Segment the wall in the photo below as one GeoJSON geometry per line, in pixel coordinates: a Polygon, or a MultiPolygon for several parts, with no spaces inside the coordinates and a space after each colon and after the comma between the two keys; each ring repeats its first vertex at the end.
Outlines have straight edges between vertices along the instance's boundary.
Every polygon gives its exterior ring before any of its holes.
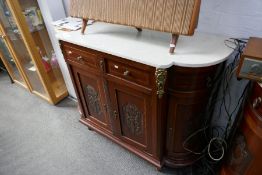
{"type": "MultiPolygon", "coordinates": [[[[38,4],[39,2],[43,8],[45,7],[47,8],[43,10],[47,10],[49,15],[46,16],[50,16],[50,20],[54,21],[64,18],[66,15],[65,9],[64,7],[63,0],[56,0],[55,4],[53,0],[45,0],[45,1],[44,5],[43,2],[38,0],[38,4]]],[[[45,13],[44,11],[43,13],[45,13]]]]}
{"type": "Polygon", "coordinates": [[[198,29],[200,31],[202,31],[227,35],[231,37],[244,37],[244,38],[252,36],[257,36],[262,37],[262,0],[202,0],[200,19],[198,29]]]}
{"type": "Polygon", "coordinates": [[[66,14],[68,15],[69,13],[70,0],[63,0],[63,2],[65,9],[66,14]]]}
{"type": "MultiPolygon", "coordinates": [[[[262,37],[262,0],[202,0],[198,30],[199,31],[226,35],[230,37],[239,37],[237,38],[243,37],[258,36],[262,37]]],[[[70,0],[63,0],[65,6],[66,12],[68,15],[68,8],[70,4],[70,0]]]]}

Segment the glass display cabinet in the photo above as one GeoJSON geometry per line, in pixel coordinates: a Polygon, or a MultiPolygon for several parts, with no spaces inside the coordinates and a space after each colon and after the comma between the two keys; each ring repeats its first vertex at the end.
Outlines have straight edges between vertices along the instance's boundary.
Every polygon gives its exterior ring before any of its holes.
{"type": "Polygon", "coordinates": [[[11,76],[15,82],[27,88],[31,92],[43,98],[53,104],[57,103],[68,95],[67,89],[51,43],[47,30],[45,26],[37,0],[0,0],[0,55],[11,76]]]}

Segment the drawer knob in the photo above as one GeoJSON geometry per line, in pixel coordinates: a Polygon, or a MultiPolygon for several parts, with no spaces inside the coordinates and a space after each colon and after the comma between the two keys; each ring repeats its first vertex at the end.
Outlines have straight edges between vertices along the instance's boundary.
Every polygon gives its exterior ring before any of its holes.
{"type": "Polygon", "coordinates": [[[126,70],[123,74],[125,76],[129,76],[130,75],[130,71],[126,70]]]}
{"type": "Polygon", "coordinates": [[[258,108],[262,103],[262,98],[260,97],[259,97],[255,99],[252,105],[254,109],[258,108]]]}
{"type": "Polygon", "coordinates": [[[68,54],[71,55],[72,53],[72,51],[68,51],[68,54]]]}
{"type": "Polygon", "coordinates": [[[103,70],[105,70],[105,65],[103,60],[100,60],[100,66],[101,70],[105,71],[103,70]]]}
{"type": "Polygon", "coordinates": [[[79,56],[76,58],[78,61],[82,61],[83,60],[82,56],[79,56]]]}

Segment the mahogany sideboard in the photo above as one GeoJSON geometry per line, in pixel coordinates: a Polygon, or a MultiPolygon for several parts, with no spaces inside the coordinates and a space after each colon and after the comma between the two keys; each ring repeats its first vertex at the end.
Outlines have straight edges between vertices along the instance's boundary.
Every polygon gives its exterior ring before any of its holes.
{"type": "MultiPolygon", "coordinates": [[[[178,167],[190,165],[198,159],[198,157],[185,150],[182,144],[188,136],[201,127],[204,119],[203,114],[206,108],[213,84],[212,82],[219,64],[211,66],[194,68],[175,66],[166,69],[154,67],[109,54],[84,47],[60,40],[60,45],[66,62],[77,94],[82,115],[80,121],[91,129],[103,135],[137,155],[148,161],[154,165],[159,169],[164,165],[172,167],[178,167]]],[[[190,145],[196,147],[201,146],[200,137],[191,141],[190,145]]]]}

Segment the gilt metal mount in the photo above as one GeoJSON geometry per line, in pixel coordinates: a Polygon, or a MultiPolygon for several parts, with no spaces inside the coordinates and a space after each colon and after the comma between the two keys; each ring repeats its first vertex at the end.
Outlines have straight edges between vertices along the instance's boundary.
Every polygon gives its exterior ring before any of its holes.
{"type": "Polygon", "coordinates": [[[157,92],[158,97],[160,100],[163,96],[165,92],[164,89],[165,91],[165,85],[167,74],[167,73],[166,69],[157,69],[155,73],[156,78],[157,92]]]}

